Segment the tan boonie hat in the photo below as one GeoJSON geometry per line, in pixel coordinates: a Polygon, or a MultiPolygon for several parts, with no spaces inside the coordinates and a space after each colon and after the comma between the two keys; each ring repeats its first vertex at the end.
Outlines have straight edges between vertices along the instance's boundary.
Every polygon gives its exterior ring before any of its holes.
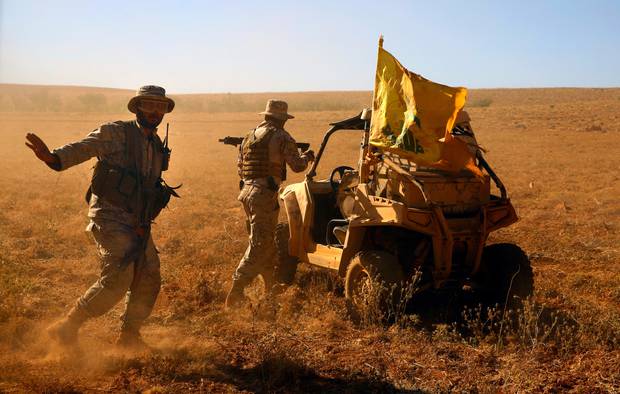
{"type": "Polygon", "coordinates": [[[285,101],[279,100],[269,99],[267,103],[265,111],[259,113],[265,115],[269,115],[279,119],[291,119],[295,117],[287,113],[288,105],[285,101]]]}
{"type": "Polygon", "coordinates": [[[172,112],[173,108],[174,110],[175,102],[165,95],[165,89],[161,87],[153,85],[147,85],[139,88],[137,92],[135,97],[131,98],[128,103],[128,107],[129,111],[135,114],[137,111],[138,102],[143,98],[151,100],[164,101],[168,103],[168,108],[167,113],[172,112]]]}

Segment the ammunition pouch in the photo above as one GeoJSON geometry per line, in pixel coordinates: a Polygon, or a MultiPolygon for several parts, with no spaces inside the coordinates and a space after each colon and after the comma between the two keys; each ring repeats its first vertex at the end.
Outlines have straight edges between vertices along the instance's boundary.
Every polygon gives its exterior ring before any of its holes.
{"type": "Polygon", "coordinates": [[[136,174],[132,171],[128,169],[111,165],[105,161],[101,160],[95,165],[90,187],[87,193],[87,203],[90,199],[90,193],[94,194],[113,205],[124,209],[130,212],[135,212],[137,208],[137,202],[138,180],[136,174]]]}
{"type": "Polygon", "coordinates": [[[147,206],[150,206],[150,220],[154,220],[160,213],[168,204],[170,200],[171,196],[179,198],[180,197],[175,190],[182,186],[172,187],[166,184],[166,182],[161,179],[155,184],[155,187],[149,191],[146,192],[145,200],[147,201],[147,206]]]}

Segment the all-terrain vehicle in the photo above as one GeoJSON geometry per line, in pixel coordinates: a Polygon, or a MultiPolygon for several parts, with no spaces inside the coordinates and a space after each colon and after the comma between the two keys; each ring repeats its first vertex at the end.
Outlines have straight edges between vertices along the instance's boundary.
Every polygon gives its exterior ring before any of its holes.
{"type": "Polygon", "coordinates": [[[467,170],[457,174],[419,166],[392,153],[383,152],[369,145],[370,110],[365,110],[357,116],[331,124],[323,139],[313,164],[302,182],[287,186],[280,194],[280,203],[287,215],[287,222],[278,224],[276,239],[279,260],[275,274],[277,282],[292,283],[298,263],[306,263],[336,271],[344,280],[346,298],[354,302],[361,293],[375,282],[389,286],[400,286],[415,276],[417,280],[417,290],[477,291],[490,301],[500,303],[516,297],[526,298],[533,290],[533,275],[527,256],[517,245],[506,243],[485,245],[490,232],[514,224],[518,220],[505,188],[478,148],[466,113],[460,113],[452,133],[455,137],[465,139],[475,151],[477,164],[484,174],[481,180],[467,170]],[[362,141],[357,169],[341,166],[334,168],[329,179],[315,180],[317,168],[332,134],[345,130],[359,133],[362,141]],[[491,194],[491,180],[500,194],[491,194]]]}

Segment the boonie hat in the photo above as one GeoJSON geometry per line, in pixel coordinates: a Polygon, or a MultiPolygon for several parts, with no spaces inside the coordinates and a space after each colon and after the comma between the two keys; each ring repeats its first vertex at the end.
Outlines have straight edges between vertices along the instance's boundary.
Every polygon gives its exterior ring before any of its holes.
{"type": "Polygon", "coordinates": [[[295,117],[287,113],[288,109],[288,105],[285,101],[279,100],[271,99],[267,101],[267,102],[265,111],[259,113],[265,115],[269,115],[279,119],[291,119],[295,117]]]}
{"type": "Polygon", "coordinates": [[[152,85],[147,85],[139,88],[137,92],[135,97],[131,98],[127,105],[130,112],[135,114],[137,111],[138,104],[141,99],[145,99],[161,101],[167,102],[168,106],[167,113],[172,112],[176,103],[173,100],[165,95],[165,90],[163,87],[152,85]]]}

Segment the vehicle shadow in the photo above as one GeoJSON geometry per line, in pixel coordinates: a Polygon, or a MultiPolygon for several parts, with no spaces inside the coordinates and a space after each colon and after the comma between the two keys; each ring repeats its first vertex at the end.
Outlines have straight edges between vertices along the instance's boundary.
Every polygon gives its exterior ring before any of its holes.
{"type": "Polygon", "coordinates": [[[448,325],[452,327],[465,339],[479,335],[485,335],[497,330],[500,325],[505,330],[524,333],[531,332],[542,333],[550,340],[568,330],[576,330],[580,325],[571,314],[564,310],[545,305],[532,299],[524,300],[515,300],[508,305],[490,304],[481,296],[476,294],[459,292],[455,293],[425,292],[414,296],[407,306],[407,314],[416,315],[419,327],[431,332],[439,325],[448,325]]]}

